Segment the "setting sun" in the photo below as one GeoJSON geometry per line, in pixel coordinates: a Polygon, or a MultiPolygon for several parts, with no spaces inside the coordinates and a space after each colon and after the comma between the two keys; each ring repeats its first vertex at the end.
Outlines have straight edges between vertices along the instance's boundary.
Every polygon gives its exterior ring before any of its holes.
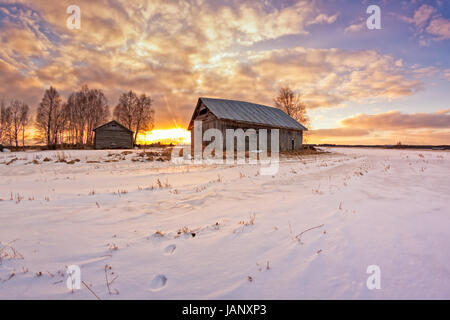
{"type": "Polygon", "coordinates": [[[190,144],[191,140],[191,136],[189,131],[182,128],[174,128],[170,129],[160,129],[149,131],[139,135],[137,141],[138,144],[150,144],[154,143],[169,144],[190,144]]]}

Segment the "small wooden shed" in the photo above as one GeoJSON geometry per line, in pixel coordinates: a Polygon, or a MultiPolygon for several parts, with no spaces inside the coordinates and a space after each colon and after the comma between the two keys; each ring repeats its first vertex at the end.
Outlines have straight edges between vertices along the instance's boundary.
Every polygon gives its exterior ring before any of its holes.
{"type": "Polygon", "coordinates": [[[114,120],[109,122],[94,129],[95,134],[94,143],[94,149],[129,149],[133,148],[133,131],[132,131],[123,125],[114,120]]]}

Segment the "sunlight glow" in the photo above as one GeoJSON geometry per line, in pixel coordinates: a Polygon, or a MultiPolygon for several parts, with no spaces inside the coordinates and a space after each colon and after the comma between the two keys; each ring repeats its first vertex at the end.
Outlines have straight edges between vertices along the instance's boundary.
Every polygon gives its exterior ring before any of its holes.
{"type": "Polygon", "coordinates": [[[191,138],[190,131],[186,130],[182,128],[174,128],[170,129],[159,129],[146,132],[138,135],[137,142],[139,144],[151,144],[155,143],[168,144],[190,144],[191,138]]]}

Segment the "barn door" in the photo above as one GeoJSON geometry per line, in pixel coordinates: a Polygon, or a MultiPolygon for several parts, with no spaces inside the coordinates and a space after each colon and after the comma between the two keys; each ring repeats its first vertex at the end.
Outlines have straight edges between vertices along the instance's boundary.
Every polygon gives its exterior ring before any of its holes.
{"type": "Polygon", "coordinates": [[[293,138],[291,141],[292,148],[291,146],[292,151],[293,150],[295,149],[295,142],[293,138]]]}

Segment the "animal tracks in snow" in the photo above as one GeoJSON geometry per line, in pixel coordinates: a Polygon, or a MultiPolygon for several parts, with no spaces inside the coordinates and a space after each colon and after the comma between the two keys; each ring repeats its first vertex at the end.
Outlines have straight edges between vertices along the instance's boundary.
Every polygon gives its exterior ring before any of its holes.
{"type": "Polygon", "coordinates": [[[167,255],[172,255],[174,252],[176,248],[176,245],[174,244],[172,244],[168,246],[164,249],[164,254],[167,255]]]}
{"type": "Polygon", "coordinates": [[[165,275],[159,274],[160,275],[156,275],[152,280],[150,284],[150,287],[152,291],[158,291],[164,288],[166,285],[168,279],[167,278],[165,275]]]}

